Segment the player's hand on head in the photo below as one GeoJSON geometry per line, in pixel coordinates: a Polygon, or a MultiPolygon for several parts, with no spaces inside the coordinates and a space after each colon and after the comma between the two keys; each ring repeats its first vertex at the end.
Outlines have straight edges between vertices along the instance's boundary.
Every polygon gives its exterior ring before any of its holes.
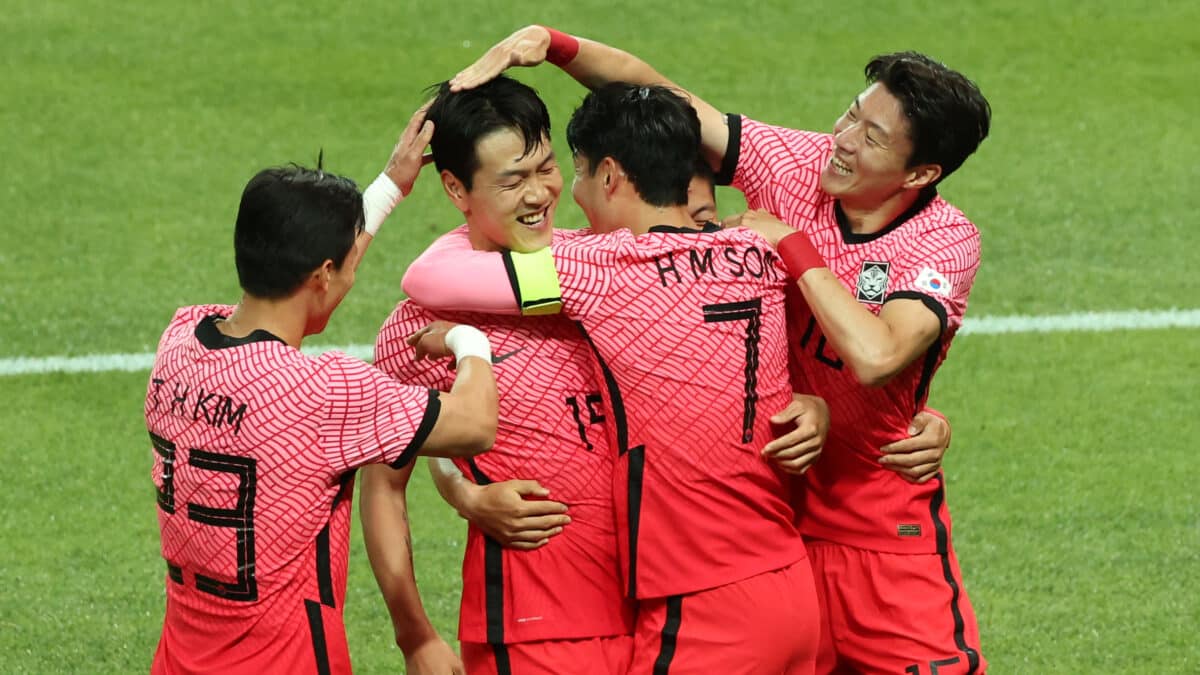
{"type": "Polygon", "coordinates": [[[773,247],[778,245],[781,239],[797,231],[765,210],[757,209],[729,216],[722,220],[722,226],[727,229],[740,227],[752,230],[766,239],[773,247]]]}
{"type": "Polygon", "coordinates": [[[940,416],[922,410],[913,419],[908,428],[909,437],[881,447],[882,456],[877,460],[884,466],[898,473],[907,480],[914,483],[925,483],[940,473],[943,458],[951,440],[951,429],[947,420],[940,416]]]}
{"type": "Polygon", "coordinates": [[[404,652],[406,672],[412,675],[466,675],[465,667],[460,657],[449,645],[445,640],[439,636],[428,640],[417,646],[404,652]]]}
{"type": "Polygon", "coordinates": [[[793,398],[787,407],[773,415],[770,419],[773,427],[780,430],[781,434],[765,446],[761,452],[764,457],[773,462],[783,471],[799,475],[804,474],[818,458],[828,435],[830,420],[828,406],[821,397],[793,393],[793,398]]]}
{"type": "Polygon", "coordinates": [[[430,323],[407,338],[406,343],[415,348],[415,360],[446,358],[454,355],[446,343],[446,336],[449,331],[459,324],[447,321],[438,320],[430,323]]]}
{"type": "Polygon", "coordinates": [[[547,544],[550,538],[561,533],[571,520],[567,513],[568,508],[566,504],[548,499],[549,491],[533,480],[509,480],[472,488],[459,507],[460,514],[490,537],[505,547],[521,550],[533,550],[547,544]]]}
{"type": "Polygon", "coordinates": [[[450,80],[451,91],[459,91],[476,87],[497,77],[509,67],[524,66],[535,66],[545,61],[551,40],[550,32],[544,27],[532,24],[517,31],[492,47],[480,58],[450,80]]]}
{"type": "Polygon", "coordinates": [[[434,125],[432,121],[424,119],[432,101],[425,104],[414,113],[395,146],[384,171],[406,197],[411,192],[416,179],[422,167],[433,159],[424,152],[433,137],[434,125]]]}

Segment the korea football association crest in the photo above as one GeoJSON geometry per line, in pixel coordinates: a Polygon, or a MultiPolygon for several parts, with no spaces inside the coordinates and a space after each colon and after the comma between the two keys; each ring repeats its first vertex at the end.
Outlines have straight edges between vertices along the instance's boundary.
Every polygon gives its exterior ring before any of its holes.
{"type": "Polygon", "coordinates": [[[882,304],[887,287],[890,262],[863,261],[858,279],[856,296],[859,301],[874,304],[882,304]]]}

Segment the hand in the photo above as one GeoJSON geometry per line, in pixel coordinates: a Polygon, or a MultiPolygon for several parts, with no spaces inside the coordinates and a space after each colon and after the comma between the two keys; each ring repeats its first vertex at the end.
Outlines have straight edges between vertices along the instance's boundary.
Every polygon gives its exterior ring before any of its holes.
{"type": "Polygon", "coordinates": [[[782,238],[799,231],[789,225],[784,223],[766,211],[758,209],[727,217],[722,222],[723,227],[728,228],[742,227],[756,232],[768,241],[772,247],[776,247],[782,238]]]}
{"type": "Polygon", "coordinates": [[[787,407],[770,418],[772,425],[794,425],[795,429],[767,444],[762,451],[762,455],[774,462],[785,472],[800,475],[804,474],[818,458],[828,434],[830,423],[829,407],[821,397],[793,393],[793,400],[787,407]]]}
{"type": "Polygon", "coordinates": [[[392,153],[385,168],[385,172],[405,196],[411,193],[415,181],[422,167],[432,160],[432,156],[424,153],[432,138],[434,131],[434,123],[424,118],[432,102],[431,100],[416,111],[403,132],[392,153]]]}
{"type": "Polygon", "coordinates": [[[428,640],[415,648],[404,652],[405,658],[406,671],[411,675],[465,675],[466,671],[462,660],[443,638],[438,637],[428,640]]]}
{"type": "Polygon", "coordinates": [[[880,450],[885,454],[877,460],[887,468],[895,471],[910,482],[920,484],[928,481],[939,473],[943,457],[950,444],[951,428],[945,419],[922,410],[913,419],[908,429],[910,437],[884,446],[880,450]]]}
{"type": "Polygon", "coordinates": [[[560,502],[548,500],[549,491],[533,480],[510,480],[482,486],[471,484],[468,492],[457,506],[461,515],[503,546],[519,550],[533,550],[545,545],[551,537],[560,534],[571,519],[566,513],[568,506],[560,502]]]}
{"type": "Polygon", "coordinates": [[[446,334],[453,328],[459,324],[447,321],[438,320],[430,323],[406,339],[407,344],[415,348],[415,360],[444,358],[453,356],[452,352],[445,343],[446,334]]]}
{"type": "Polygon", "coordinates": [[[545,61],[551,38],[549,31],[542,26],[532,25],[520,29],[491,48],[473,64],[461,71],[449,82],[451,91],[459,91],[476,87],[495,78],[510,67],[519,66],[528,67],[538,65],[545,61]]]}

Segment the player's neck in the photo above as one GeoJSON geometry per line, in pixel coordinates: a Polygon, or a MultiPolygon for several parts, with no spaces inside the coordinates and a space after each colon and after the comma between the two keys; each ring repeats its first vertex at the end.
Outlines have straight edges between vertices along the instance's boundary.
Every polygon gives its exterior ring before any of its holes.
{"type": "Polygon", "coordinates": [[[676,228],[693,229],[698,229],[686,206],[659,207],[639,200],[628,205],[624,221],[632,232],[636,235],[646,234],[654,227],[663,225],[676,228]]]}
{"type": "Polygon", "coordinates": [[[218,330],[229,337],[243,338],[258,330],[263,330],[279,338],[292,347],[299,349],[304,336],[307,320],[300,298],[296,295],[280,300],[274,300],[245,295],[231,316],[217,323],[218,330]]]}
{"type": "Polygon", "coordinates": [[[898,191],[881,202],[867,203],[855,203],[851,200],[840,200],[840,204],[852,232],[856,234],[871,234],[882,230],[913,205],[921,194],[919,190],[910,189],[898,191]]]}

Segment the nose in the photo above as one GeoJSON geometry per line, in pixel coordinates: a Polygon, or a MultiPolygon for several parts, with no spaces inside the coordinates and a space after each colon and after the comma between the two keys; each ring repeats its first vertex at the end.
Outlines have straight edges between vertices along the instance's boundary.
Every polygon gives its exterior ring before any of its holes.
{"type": "Polygon", "coordinates": [[[861,125],[851,122],[839,130],[835,130],[834,138],[837,147],[845,152],[853,152],[857,149],[858,145],[861,140],[861,125]]]}
{"type": "Polygon", "coordinates": [[[529,183],[529,188],[525,194],[525,203],[532,205],[537,205],[543,203],[549,199],[549,190],[546,182],[539,177],[535,177],[529,183]]]}

